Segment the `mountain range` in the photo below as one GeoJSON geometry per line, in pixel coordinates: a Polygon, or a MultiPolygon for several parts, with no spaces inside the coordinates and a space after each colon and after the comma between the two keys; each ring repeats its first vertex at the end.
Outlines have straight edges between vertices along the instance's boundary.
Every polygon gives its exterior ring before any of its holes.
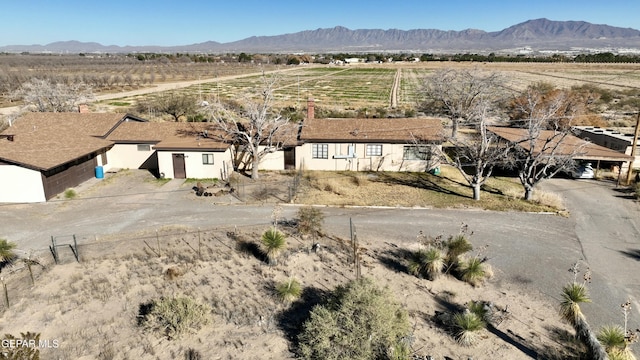
{"type": "Polygon", "coordinates": [[[238,41],[223,43],[213,41],[181,46],[107,46],[93,42],[66,41],[56,42],[45,45],[12,45],[0,47],[0,52],[106,53],[164,52],[169,53],[179,52],[188,53],[270,53],[385,52],[444,53],[457,52],[483,52],[498,51],[511,52],[526,48],[535,51],[564,51],[579,49],[610,49],[629,48],[640,49],[640,31],[632,28],[623,28],[580,21],[554,21],[542,18],[528,21],[494,32],[472,29],[457,31],[447,31],[432,29],[399,30],[365,29],[353,30],[340,26],[273,36],[254,36],[238,41]]]}

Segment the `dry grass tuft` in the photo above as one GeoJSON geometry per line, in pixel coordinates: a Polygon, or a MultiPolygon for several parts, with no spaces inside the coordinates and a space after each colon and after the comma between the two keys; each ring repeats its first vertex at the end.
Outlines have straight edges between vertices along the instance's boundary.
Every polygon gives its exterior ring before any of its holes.
{"type": "Polygon", "coordinates": [[[183,275],[183,271],[179,268],[175,266],[174,266],[167,268],[167,269],[164,274],[165,275],[165,279],[170,280],[174,280],[179,277],[183,275]]]}
{"type": "Polygon", "coordinates": [[[565,209],[564,202],[561,196],[555,193],[547,192],[538,189],[533,193],[532,198],[533,201],[541,205],[550,207],[562,210],[565,209]]]}

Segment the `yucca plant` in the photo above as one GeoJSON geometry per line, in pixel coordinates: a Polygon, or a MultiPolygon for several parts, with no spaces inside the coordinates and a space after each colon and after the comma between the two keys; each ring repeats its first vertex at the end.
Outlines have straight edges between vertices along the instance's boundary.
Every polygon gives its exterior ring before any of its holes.
{"type": "Polygon", "coordinates": [[[579,303],[586,303],[591,301],[588,295],[586,286],[585,285],[573,282],[564,286],[561,296],[562,298],[560,306],[560,314],[564,320],[575,326],[578,318],[583,317],[579,303]]]}
{"type": "Polygon", "coordinates": [[[485,280],[492,277],[493,273],[490,266],[477,257],[473,257],[465,261],[462,261],[460,265],[460,272],[462,280],[470,284],[475,287],[483,284],[485,280]]]}
{"type": "Polygon", "coordinates": [[[581,284],[574,281],[564,287],[561,295],[560,314],[562,318],[571,324],[576,332],[577,337],[586,347],[588,352],[589,358],[594,360],[607,359],[608,357],[604,347],[601,344],[587,322],[580,308],[580,304],[591,301],[588,295],[585,284],[581,284]]]}
{"type": "Polygon", "coordinates": [[[277,259],[279,255],[283,252],[286,247],[285,235],[274,228],[271,228],[263,233],[261,240],[262,240],[262,245],[269,264],[273,265],[277,264],[277,259]]]}
{"type": "Polygon", "coordinates": [[[17,257],[17,255],[14,250],[16,247],[16,243],[10,242],[5,239],[0,239],[0,271],[6,266],[11,264],[17,257]]]}
{"type": "Polygon", "coordinates": [[[474,345],[477,341],[479,336],[478,332],[486,327],[485,321],[476,314],[470,311],[466,311],[461,313],[456,313],[453,318],[453,323],[455,330],[455,339],[460,345],[467,346],[474,345]]]}
{"type": "Polygon", "coordinates": [[[302,292],[302,288],[299,282],[295,278],[291,278],[286,281],[278,284],[276,288],[277,297],[283,302],[287,304],[292,302],[296,300],[300,297],[302,292]]]}
{"type": "Polygon", "coordinates": [[[486,322],[488,322],[488,309],[482,301],[470,301],[467,305],[467,307],[471,313],[476,314],[478,317],[486,322]]]}
{"type": "Polygon", "coordinates": [[[598,341],[605,347],[605,351],[609,354],[612,352],[618,351],[626,347],[625,336],[624,330],[620,326],[616,325],[611,325],[609,326],[604,326],[599,332],[597,336],[598,341]]]}
{"type": "Polygon", "coordinates": [[[460,262],[460,257],[464,254],[468,252],[473,250],[473,246],[464,234],[459,234],[459,235],[450,237],[444,244],[447,251],[446,256],[446,260],[447,272],[455,269],[459,266],[460,262]]]}
{"type": "Polygon", "coordinates": [[[428,279],[433,280],[437,278],[442,273],[444,266],[444,258],[441,251],[438,248],[430,247],[427,249],[422,249],[412,253],[409,262],[408,268],[410,273],[416,276],[423,276],[428,279]]]}

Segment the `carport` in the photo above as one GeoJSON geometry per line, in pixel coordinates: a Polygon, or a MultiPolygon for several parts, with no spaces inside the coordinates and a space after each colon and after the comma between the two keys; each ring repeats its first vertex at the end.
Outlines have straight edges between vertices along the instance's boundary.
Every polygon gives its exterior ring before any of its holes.
{"type": "MultiPolygon", "coordinates": [[[[590,142],[572,135],[568,135],[564,137],[557,137],[557,132],[550,130],[542,130],[534,143],[535,148],[540,149],[544,152],[549,151],[554,151],[554,156],[572,156],[577,162],[588,162],[595,163],[595,169],[598,170],[604,167],[612,167],[616,166],[621,170],[626,162],[628,166],[634,158],[628,155],[590,142]]],[[[528,137],[528,130],[523,128],[497,127],[488,127],[487,130],[495,134],[499,137],[507,141],[515,143],[524,148],[528,148],[532,144],[528,141],[522,141],[528,137]]]]}

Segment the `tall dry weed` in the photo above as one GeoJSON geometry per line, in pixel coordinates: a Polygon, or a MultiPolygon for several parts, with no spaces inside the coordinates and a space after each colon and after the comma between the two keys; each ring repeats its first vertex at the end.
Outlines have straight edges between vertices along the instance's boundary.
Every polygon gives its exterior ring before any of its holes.
{"type": "Polygon", "coordinates": [[[564,201],[562,197],[555,193],[543,191],[538,189],[538,190],[534,191],[532,198],[533,201],[539,204],[551,207],[557,209],[561,210],[565,209],[564,201]]]}

